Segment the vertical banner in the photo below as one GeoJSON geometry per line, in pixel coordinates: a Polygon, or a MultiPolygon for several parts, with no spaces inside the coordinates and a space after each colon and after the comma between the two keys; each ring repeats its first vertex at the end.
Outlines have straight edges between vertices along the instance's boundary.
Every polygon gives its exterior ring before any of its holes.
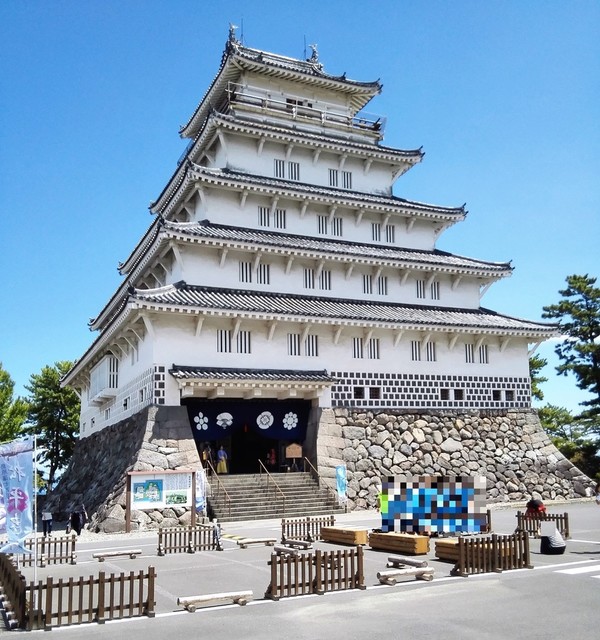
{"type": "Polygon", "coordinates": [[[338,502],[342,504],[346,503],[347,499],[347,470],[345,465],[337,465],[336,468],[336,480],[338,496],[338,502]]]}
{"type": "Polygon", "coordinates": [[[197,514],[207,515],[207,495],[209,486],[204,468],[200,467],[196,471],[195,509],[197,514]]]}
{"type": "Polygon", "coordinates": [[[0,483],[2,487],[3,501],[3,508],[6,512],[5,521],[8,544],[0,548],[0,552],[13,554],[32,553],[23,546],[24,539],[33,532],[33,518],[32,514],[33,502],[33,455],[34,443],[32,437],[22,440],[0,445],[0,483]]]}

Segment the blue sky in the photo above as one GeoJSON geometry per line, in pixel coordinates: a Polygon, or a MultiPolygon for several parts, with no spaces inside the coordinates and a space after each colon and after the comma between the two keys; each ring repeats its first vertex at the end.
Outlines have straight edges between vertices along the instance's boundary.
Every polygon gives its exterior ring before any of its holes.
{"type": "MultiPolygon", "coordinates": [[[[514,276],[494,285],[483,298],[483,306],[517,317],[540,321],[543,306],[557,302],[567,274],[599,275],[600,126],[600,3],[595,0],[493,0],[415,1],[410,0],[273,2],[177,0],[5,0],[0,6],[0,268],[4,284],[0,305],[0,359],[22,395],[31,374],[58,360],[78,358],[94,339],[87,326],[121,282],[117,270],[152,220],[147,207],[167,182],[186,143],[177,136],[217,71],[230,23],[242,25],[245,45],[301,58],[306,44],[316,43],[326,71],[359,80],[382,79],[384,90],[366,109],[388,118],[384,144],[406,149],[424,146],[425,160],[396,182],[395,195],[441,205],[467,205],[468,218],[442,235],[437,248],[486,260],[514,262],[514,276]]],[[[538,352],[551,360],[543,373],[551,380],[543,386],[547,401],[576,411],[582,398],[573,378],[555,376],[552,344],[545,344],[538,352]]]]}

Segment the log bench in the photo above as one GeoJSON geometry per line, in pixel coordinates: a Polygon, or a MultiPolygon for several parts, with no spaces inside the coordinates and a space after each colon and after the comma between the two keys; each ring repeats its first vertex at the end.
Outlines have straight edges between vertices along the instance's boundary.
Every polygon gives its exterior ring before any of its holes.
{"type": "Polygon", "coordinates": [[[104,562],[105,558],[120,557],[128,556],[132,559],[135,559],[137,556],[142,554],[142,549],[128,549],[130,550],[110,551],[106,551],[95,553],[92,556],[93,558],[98,559],[99,562],[104,562]]]}
{"type": "Polygon", "coordinates": [[[245,538],[236,541],[240,548],[245,549],[250,545],[257,544],[262,544],[266,546],[273,546],[277,540],[274,538],[245,538]]]}
{"type": "Polygon", "coordinates": [[[372,532],[369,536],[369,544],[372,549],[388,551],[413,555],[421,555],[429,553],[429,537],[421,535],[395,532],[372,532]]]}
{"type": "Polygon", "coordinates": [[[391,568],[401,568],[406,565],[419,568],[423,568],[428,566],[428,560],[417,560],[412,558],[408,558],[401,556],[388,556],[386,567],[391,568]]]}
{"type": "Polygon", "coordinates": [[[273,549],[273,553],[280,555],[287,556],[291,556],[295,557],[299,555],[299,550],[295,548],[279,545],[275,545],[273,549]]]}
{"type": "Polygon", "coordinates": [[[205,605],[230,604],[231,603],[238,604],[243,606],[249,601],[253,599],[253,591],[239,591],[237,592],[231,592],[217,593],[194,596],[181,597],[177,599],[177,604],[184,607],[187,611],[192,612],[196,611],[197,607],[205,605]]]}
{"type": "Polygon", "coordinates": [[[333,543],[349,545],[366,545],[368,540],[368,531],[365,529],[334,527],[321,527],[321,536],[323,541],[333,543]]]}
{"type": "Polygon", "coordinates": [[[312,548],[312,542],[307,540],[298,540],[286,539],[281,543],[287,547],[298,548],[303,550],[307,550],[312,548]]]}
{"type": "Polygon", "coordinates": [[[413,575],[418,580],[432,581],[435,571],[433,567],[405,567],[403,568],[396,568],[384,571],[378,572],[377,577],[382,584],[386,584],[392,586],[398,582],[398,579],[406,576],[413,575]]]}

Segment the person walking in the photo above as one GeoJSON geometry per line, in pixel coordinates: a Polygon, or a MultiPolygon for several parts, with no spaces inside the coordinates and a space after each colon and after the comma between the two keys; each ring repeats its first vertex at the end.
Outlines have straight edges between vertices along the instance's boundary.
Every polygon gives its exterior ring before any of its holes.
{"type": "Polygon", "coordinates": [[[80,504],[70,515],[70,526],[72,531],[75,531],[78,536],[82,533],[81,532],[87,521],[87,513],[84,505],[80,504]]]}
{"type": "Polygon", "coordinates": [[[228,458],[227,453],[222,445],[217,452],[217,468],[216,470],[218,474],[227,474],[228,472],[227,462],[228,458]]]}
{"type": "Polygon", "coordinates": [[[44,537],[51,535],[52,531],[53,520],[53,516],[52,512],[48,511],[42,511],[41,520],[42,520],[43,534],[44,537]]]}

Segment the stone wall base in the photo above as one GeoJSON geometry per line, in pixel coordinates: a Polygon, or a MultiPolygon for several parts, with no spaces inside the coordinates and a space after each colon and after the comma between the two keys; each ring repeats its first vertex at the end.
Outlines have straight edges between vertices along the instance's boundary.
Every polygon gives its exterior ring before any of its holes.
{"type": "Polygon", "coordinates": [[[484,475],[487,480],[487,498],[489,502],[519,501],[533,496],[545,500],[576,498],[586,496],[585,489],[594,483],[558,451],[542,428],[536,410],[478,411],[431,411],[422,413],[403,411],[371,411],[335,408],[322,411],[317,443],[318,471],[335,490],[335,467],[344,463],[347,467],[349,508],[375,508],[382,477],[407,474],[414,475],[484,475]]]}
{"type": "MultiPolygon", "coordinates": [[[[76,505],[83,503],[90,517],[88,526],[92,531],[111,533],[125,530],[126,484],[128,471],[158,471],[168,469],[197,469],[201,464],[185,407],[151,406],[123,421],[81,440],[77,443],[73,457],[59,484],[47,502],[47,508],[55,514],[55,518],[66,517],[76,505]]],[[[178,507],[152,511],[133,510],[131,516],[131,530],[156,529],[160,526],[174,526],[180,524],[189,524],[191,516],[190,508],[178,507]]]]}

